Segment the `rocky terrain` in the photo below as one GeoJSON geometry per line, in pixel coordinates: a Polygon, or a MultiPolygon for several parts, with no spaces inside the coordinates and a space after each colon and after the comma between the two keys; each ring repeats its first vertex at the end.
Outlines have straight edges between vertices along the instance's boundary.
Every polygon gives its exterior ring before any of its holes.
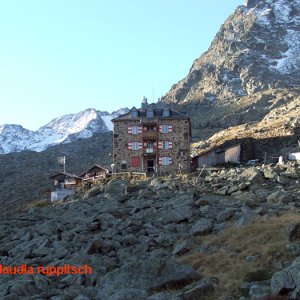
{"type": "Polygon", "coordinates": [[[100,181],[90,190],[80,189],[77,194],[53,206],[31,208],[29,212],[3,218],[0,222],[0,257],[2,266],[17,266],[25,264],[34,268],[40,266],[87,265],[93,268],[93,274],[52,276],[39,274],[25,275],[0,275],[0,299],[67,299],[130,300],[221,299],[258,299],[270,295],[289,296],[289,299],[299,299],[300,283],[299,279],[300,231],[300,192],[299,188],[300,170],[296,162],[280,165],[268,165],[244,168],[202,170],[189,175],[181,175],[162,178],[114,178],[100,181]]]}
{"type": "Polygon", "coordinates": [[[253,114],[264,111],[267,106],[273,108],[260,120],[236,126],[232,126],[213,135],[208,139],[197,142],[192,145],[192,149],[193,155],[200,154],[212,148],[219,147],[229,142],[238,143],[248,140],[255,149],[256,158],[263,159],[265,151],[268,155],[269,159],[273,157],[277,157],[281,155],[286,155],[291,151],[299,151],[298,142],[300,139],[300,99],[298,91],[281,92],[278,96],[271,91],[263,94],[260,101],[253,101],[251,110],[253,114]]]}
{"type": "MultiPolygon", "coordinates": [[[[193,135],[194,141],[204,141],[212,135],[230,127],[261,121],[277,107],[293,101],[299,94],[300,83],[299,79],[300,69],[299,61],[300,45],[300,4],[299,0],[249,0],[242,6],[238,7],[234,13],[226,20],[207,51],[195,60],[186,77],[172,87],[170,91],[163,97],[162,101],[179,110],[187,112],[192,118],[193,135]]],[[[264,132],[259,137],[265,138],[264,132]]],[[[286,117],[287,127],[289,123],[286,117]]]]}

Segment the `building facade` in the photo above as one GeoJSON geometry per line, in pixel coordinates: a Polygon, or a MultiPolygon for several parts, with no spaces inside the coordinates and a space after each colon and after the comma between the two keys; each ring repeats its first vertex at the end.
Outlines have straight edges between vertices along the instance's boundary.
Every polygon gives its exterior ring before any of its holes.
{"type": "Polygon", "coordinates": [[[113,140],[113,172],[145,172],[148,176],[155,175],[166,175],[178,172],[182,173],[186,173],[190,171],[190,145],[191,131],[190,118],[183,114],[166,108],[162,109],[157,108],[155,104],[148,105],[146,99],[144,98],[141,109],[132,108],[131,111],[112,120],[114,125],[113,140]]]}

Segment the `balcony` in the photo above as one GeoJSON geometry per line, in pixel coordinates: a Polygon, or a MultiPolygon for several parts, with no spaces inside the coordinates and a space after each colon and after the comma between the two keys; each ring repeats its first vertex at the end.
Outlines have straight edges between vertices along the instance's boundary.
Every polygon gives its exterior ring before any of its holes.
{"type": "Polygon", "coordinates": [[[143,139],[151,139],[149,140],[153,139],[157,139],[158,135],[158,132],[156,131],[144,131],[143,134],[143,139]]]}
{"type": "Polygon", "coordinates": [[[144,150],[144,154],[149,155],[155,155],[156,153],[156,148],[145,148],[144,150]]]}

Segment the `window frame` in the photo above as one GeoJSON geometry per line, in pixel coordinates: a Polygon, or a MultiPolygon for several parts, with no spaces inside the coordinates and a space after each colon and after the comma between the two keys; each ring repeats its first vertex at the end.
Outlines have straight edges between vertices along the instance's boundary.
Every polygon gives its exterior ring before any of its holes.
{"type": "Polygon", "coordinates": [[[131,142],[131,150],[136,151],[140,150],[140,142],[131,142]]]}
{"type": "Polygon", "coordinates": [[[161,165],[164,166],[168,166],[172,164],[170,161],[171,159],[171,157],[164,156],[162,157],[161,158],[161,165]]]}
{"type": "Polygon", "coordinates": [[[140,132],[140,126],[136,125],[132,125],[131,128],[131,134],[134,135],[138,135],[140,132]]]}
{"type": "Polygon", "coordinates": [[[162,149],[165,150],[169,150],[170,149],[169,142],[170,141],[162,141],[162,149]]]}
{"type": "Polygon", "coordinates": [[[165,134],[170,132],[169,129],[169,125],[164,124],[162,125],[161,126],[161,133],[165,133],[165,134]]]}

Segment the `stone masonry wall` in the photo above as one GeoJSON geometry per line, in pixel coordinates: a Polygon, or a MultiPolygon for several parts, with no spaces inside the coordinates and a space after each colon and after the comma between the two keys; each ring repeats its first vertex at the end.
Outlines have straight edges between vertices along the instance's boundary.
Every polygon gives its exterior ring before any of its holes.
{"type": "MultiPolygon", "coordinates": [[[[160,125],[173,125],[173,131],[169,133],[164,133],[158,132],[158,141],[168,141],[173,142],[173,148],[168,150],[158,149],[157,147],[157,156],[154,156],[157,160],[155,167],[160,175],[165,175],[177,172],[180,164],[182,167],[182,172],[185,173],[190,171],[190,144],[189,127],[190,125],[188,120],[176,119],[158,119],[157,128],[158,130],[160,125]],[[168,157],[172,157],[172,164],[167,166],[158,165],[158,159],[163,156],[168,157]]],[[[143,157],[144,150],[128,150],[128,142],[143,142],[143,134],[132,135],[134,134],[128,134],[128,126],[142,126],[139,120],[120,120],[114,122],[113,149],[113,162],[115,165],[115,172],[129,171],[132,172],[146,172],[146,156],[143,157]],[[140,167],[134,167],[131,165],[132,157],[140,157],[140,167]],[[127,169],[121,170],[121,161],[126,161],[127,165],[127,169]]]]}

